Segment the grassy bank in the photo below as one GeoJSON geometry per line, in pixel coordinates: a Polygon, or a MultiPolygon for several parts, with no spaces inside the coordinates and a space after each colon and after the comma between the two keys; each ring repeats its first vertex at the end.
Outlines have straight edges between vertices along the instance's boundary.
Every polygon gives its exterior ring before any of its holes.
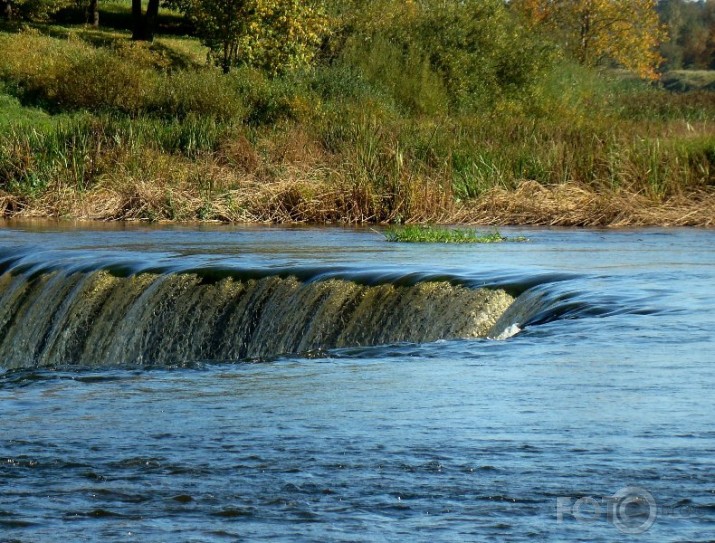
{"type": "Polygon", "coordinates": [[[106,220],[376,223],[452,223],[590,225],[715,225],[715,93],[705,88],[676,93],[612,73],[597,73],[559,62],[526,95],[506,96],[466,108],[446,107],[450,99],[427,71],[408,70],[399,58],[371,74],[346,57],[301,73],[271,78],[247,67],[225,75],[205,65],[201,46],[193,39],[162,35],[151,45],[131,43],[126,33],[47,25],[28,30],[0,32],[0,210],[4,217],[50,217],[106,220]]]}

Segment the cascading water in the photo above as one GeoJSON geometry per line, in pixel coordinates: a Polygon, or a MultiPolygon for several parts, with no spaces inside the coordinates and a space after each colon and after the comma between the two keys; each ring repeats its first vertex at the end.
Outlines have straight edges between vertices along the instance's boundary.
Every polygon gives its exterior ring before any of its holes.
{"type": "Polygon", "coordinates": [[[344,279],[331,278],[301,282],[295,276],[234,277],[214,278],[192,273],[142,273],[121,277],[104,270],[79,271],[52,269],[7,272],[0,277],[0,361],[5,368],[75,364],[86,366],[144,363],[165,365],[204,360],[232,360],[262,358],[321,349],[403,342],[427,342],[440,339],[485,337],[491,334],[495,324],[514,299],[502,289],[473,289],[443,281],[429,281],[403,285],[391,283],[368,285],[344,279]]]}
{"type": "Polygon", "coordinates": [[[316,351],[400,343],[427,343],[442,339],[509,338],[526,328],[565,318],[595,317],[624,312],[640,312],[639,308],[597,299],[572,287],[573,274],[554,272],[527,275],[512,272],[428,271],[410,267],[310,265],[286,261],[277,265],[246,265],[230,258],[176,257],[171,253],[129,254],[122,256],[115,251],[45,251],[29,245],[0,250],[0,369],[73,366],[82,367],[115,367],[127,365],[179,366],[199,362],[264,359],[316,351]]]}

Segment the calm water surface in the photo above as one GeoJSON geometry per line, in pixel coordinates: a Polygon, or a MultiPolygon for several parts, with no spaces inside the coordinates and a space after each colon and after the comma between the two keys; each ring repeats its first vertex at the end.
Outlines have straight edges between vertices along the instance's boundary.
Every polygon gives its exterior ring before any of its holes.
{"type": "Polygon", "coordinates": [[[530,243],[469,246],[388,244],[370,230],[197,228],[58,229],[6,225],[0,229],[0,252],[20,251],[27,263],[81,266],[96,263],[177,270],[210,267],[249,270],[317,270],[357,277],[446,277],[470,284],[537,286],[550,296],[552,310],[509,340],[463,340],[345,349],[310,357],[287,357],[252,363],[199,361],[179,367],[119,367],[106,360],[104,368],[0,370],[0,541],[41,542],[92,541],[530,541],[711,541],[715,535],[715,290],[715,231],[691,230],[588,231],[584,230],[516,230],[505,233],[529,236],[530,243]]]}

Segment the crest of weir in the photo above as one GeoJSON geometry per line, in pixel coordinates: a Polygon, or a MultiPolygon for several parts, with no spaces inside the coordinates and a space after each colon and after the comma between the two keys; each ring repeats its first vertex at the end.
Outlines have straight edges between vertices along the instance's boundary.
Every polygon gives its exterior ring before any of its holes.
{"type": "Polygon", "coordinates": [[[303,282],[294,277],[226,278],[210,282],[193,273],[144,273],[122,278],[102,270],[87,272],[50,271],[28,275],[9,273],[0,276],[0,366],[11,368],[73,364],[88,366],[132,364],[180,364],[195,361],[222,361],[269,357],[321,349],[406,342],[428,342],[440,339],[487,337],[514,299],[500,289],[473,289],[432,280],[411,285],[386,284],[366,285],[342,279],[303,282]]]}

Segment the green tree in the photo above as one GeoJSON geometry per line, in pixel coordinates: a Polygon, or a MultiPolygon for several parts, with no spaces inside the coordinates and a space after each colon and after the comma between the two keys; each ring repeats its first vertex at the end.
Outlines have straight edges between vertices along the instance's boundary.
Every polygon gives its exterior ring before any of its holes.
{"type": "Polygon", "coordinates": [[[715,0],[690,1],[686,0],[661,0],[658,8],[662,21],[666,25],[670,39],[662,45],[661,51],[666,60],[666,66],[670,69],[715,69],[715,0]]]}
{"type": "Polygon", "coordinates": [[[215,59],[226,73],[235,65],[250,65],[274,73],[309,64],[314,58],[316,51],[328,29],[328,24],[322,2],[294,0],[179,0],[177,4],[191,19],[204,43],[210,48],[215,59]]]}
{"type": "Polygon", "coordinates": [[[682,68],[683,62],[683,51],[682,42],[683,34],[689,30],[686,29],[687,23],[683,0],[664,0],[659,3],[658,9],[662,23],[667,27],[669,39],[661,45],[660,49],[665,61],[665,65],[667,69],[678,69],[682,68]]]}

